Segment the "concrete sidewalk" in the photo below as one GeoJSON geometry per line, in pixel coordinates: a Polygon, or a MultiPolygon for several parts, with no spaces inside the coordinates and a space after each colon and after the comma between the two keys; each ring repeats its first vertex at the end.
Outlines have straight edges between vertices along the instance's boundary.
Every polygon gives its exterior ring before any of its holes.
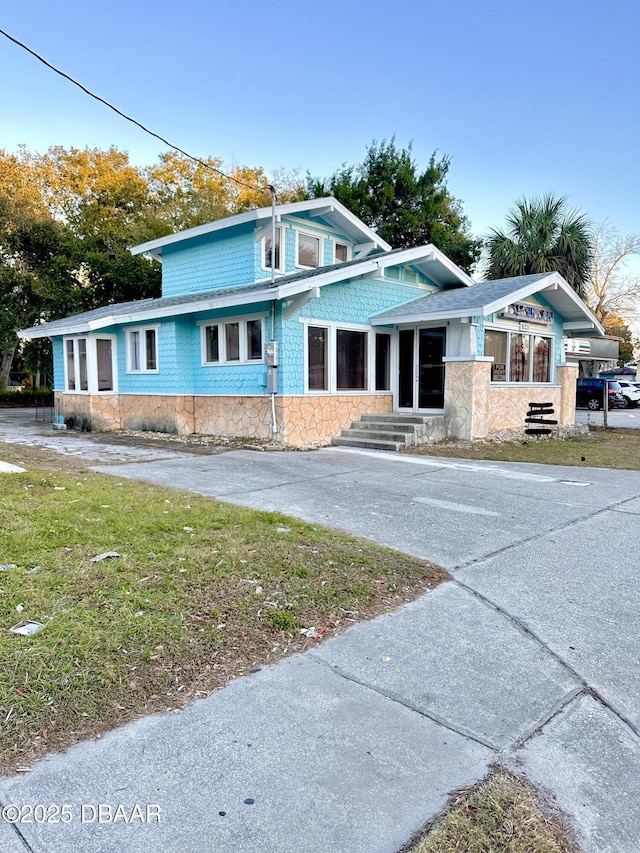
{"type": "MultiPolygon", "coordinates": [[[[131,461],[84,436],[66,437],[84,443],[86,456],[106,462],[101,471],[168,484],[259,508],[289,512],[314,522],[336,526],[447,565],[454,579],[394,613],[360,625],[311,651],[245,677],[181,712],[148,718],[40,762],[30,773],[0,781],[1,805],[69,805],[67,822],[0,824],[0,850],[48,853],[86,851],[171,851],[298,853],[309,850],[395,853],[423,823],[445,806],[448,792],[481,779],[494,759],[502,760],[550,791],[572,817],[584,849],[596,853],[638,853],[640,834],[640,642],[636,555],[619,547],[640,516],[640,476],[636,473],[432,459],[330,449],[310,454],[260,454],[241,451],[203,457],[171,451],[131,461]]],[[[0,441],[12,429],[0,420],[0,441]]]]}

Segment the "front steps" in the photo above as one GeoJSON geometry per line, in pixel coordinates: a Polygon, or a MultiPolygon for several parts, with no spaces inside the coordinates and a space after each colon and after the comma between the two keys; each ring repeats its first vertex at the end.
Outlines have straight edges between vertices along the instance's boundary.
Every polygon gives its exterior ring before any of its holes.
{"type": "Polygon", "coordinates": [[[389,413],[381,414],[362,415],[360,420],[352,423],[350,428],[342,430],[341,435],[334,438],[332,443],[338,446],[395,451],[407,446],[419,444],[428,444],[443,440],[446,436],[443,414],[430,415],[389,413]]]}

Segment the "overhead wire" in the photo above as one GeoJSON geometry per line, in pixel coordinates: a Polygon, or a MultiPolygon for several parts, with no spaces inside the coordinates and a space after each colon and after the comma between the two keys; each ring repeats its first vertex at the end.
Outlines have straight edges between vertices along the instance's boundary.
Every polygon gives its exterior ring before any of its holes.
{"type": "Polygon", "coordinates": [[[4,30],[0,28],[0,34],[26,51],[47,67],[79,88],[92,98],[106,106],[121,117],[132,123],[148,134],[156,138],[172,149],[182,154],[190,160],[247,189],[263,192],[268,191],[275,197],[275,187],[270,184],[266,184],[262,187],[248,183],[228,174],[203,160],[190,154],[180,147],[175,145],[159,134],[151,130],[134,118],[126,114],[108,101],[90,90],[77,80],[51,63],[27,45],[4,30]]]}

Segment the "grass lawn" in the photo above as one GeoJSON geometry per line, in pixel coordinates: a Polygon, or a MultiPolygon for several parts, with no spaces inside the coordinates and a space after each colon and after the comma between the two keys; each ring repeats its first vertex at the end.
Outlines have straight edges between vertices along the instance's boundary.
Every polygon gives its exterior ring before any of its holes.
{"type": "Polygon", "coordinates": [[[3,532],[0,559],[0,770],[10,772],[50,749],[58,749],[144,714],[176,706],[208,693],[251,669],[303,649],[357,621],[394,608],[448,577],[442,568],[347,535],[313,526],[281,515],[238,508],[212,499],[87,472],[80,461],[33,448],[0,445],[0,459],[29,468],[25,474],[0,474],[0,524],[3,532]],[[33,636],[18,636],[8,630],[21,620],[37,620],[45,626],[33,636]],[[304,628],[315,628],[322,636],[315,640],[299,633],[304,628]],[[110,550],[120,554],[94,563],[92,558],[110,550]]]}
{"type": "Polygon", "coordinates": [[[583,467],[598,467],[618,469],[640,470],[640,430],[607,430],[591,428],[590,436],[576,440],[538,439],[511,441],[452,441],[434,445],[410,448],[403,452],[415,454],[511,462],[524,462],[583,467]]]}
{"type": "MultiPolygon", "coordinates": [[[[441,568],[361,540],[282,516],[242,509],[205,497],[89,473],[83,460],[35,447],[0,444],[0,459],[28,468],[25,474],[0,474],[0,522],[3,532],[0,565],[0,772],[11,773],[47,752],[96,735],[143,714],[179,707],[220,687],[235,677],[317,643],[355,622],[392,609],[449,577],[441,568]],[[45,627],[31,637],[16,636],[7,629],[24,618],[40,621],[45,627]],[[316,640],[301,634],[300,629],[314,627],[321,635],[316,640]],[[113,550],[120,555],[93,562],[92,557],[113,550]]],[[[457,792],[446,815],[433,822],[409,849],[413,853],[566,853],[577,852],[561,824],[519,780],[501,771],[473,790],[457,792]]],[[[503,455],[475,455],[479,458],[508,459],[503,455]]]]}
{"type": "Polygon", "coordinates": [[[522,781],[500,770],[472,790],[459,792],[453,797],[450,810],[431,824],[419,840],[412,843],[405,853],[578,853],[579,850],[566,826],[558,818],[548,804],[540,802],[538,797],[522,781]]]}

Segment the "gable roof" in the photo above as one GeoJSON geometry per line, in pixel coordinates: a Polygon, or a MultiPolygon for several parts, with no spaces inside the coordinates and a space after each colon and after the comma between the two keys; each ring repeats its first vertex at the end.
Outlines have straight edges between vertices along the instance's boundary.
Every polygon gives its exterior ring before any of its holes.
{"type": "Polygon", "coordinates": [[[474,282],[441,252],[431,245],[409,249],[399,249],[341,263],[277,277],[273,285],[269,279],[250,284],[194,293],[138,300],[105,306],[22,330],[18,333],[21,338],[30,339],[91,332],[118,324],[150,322],[162,318],[274,300],[290,299],[297,295],[331,284],[359,277],[382,277],[386,267],[408,264],[417,268],[439,286],[469,286],[474,282]]]}
{"type": "MultiPolygon", "coordinates": [[[[338,231],[356,243],[373,243],[373,249],[387,251],[393,248],[336,199],[332,197],[321,198],[275,206],[275,214],[280,220],[283,216],[307,213],[312,217],[322,218],[338,231]]],[[[251,222],[262,222],[272,217],[272,207],[266,207],[249,211],[201,225],[129,248],[132,254],[148,254],[161,261],[163,247],[251,222]]]]}
{"type": "Polygon", "coordinates": [[[604,329],[592,313],[560,274],[554,272],[513,277],[477,283],[468,288],[443,291],[416,299],[380,313],[370,319],[374,325],[399,324],[448,319],[470,316],[487,316],[514,302],[538,293],[564,318],[566,329],[594,330],[597,335],[604,335],[604,329]]]}

